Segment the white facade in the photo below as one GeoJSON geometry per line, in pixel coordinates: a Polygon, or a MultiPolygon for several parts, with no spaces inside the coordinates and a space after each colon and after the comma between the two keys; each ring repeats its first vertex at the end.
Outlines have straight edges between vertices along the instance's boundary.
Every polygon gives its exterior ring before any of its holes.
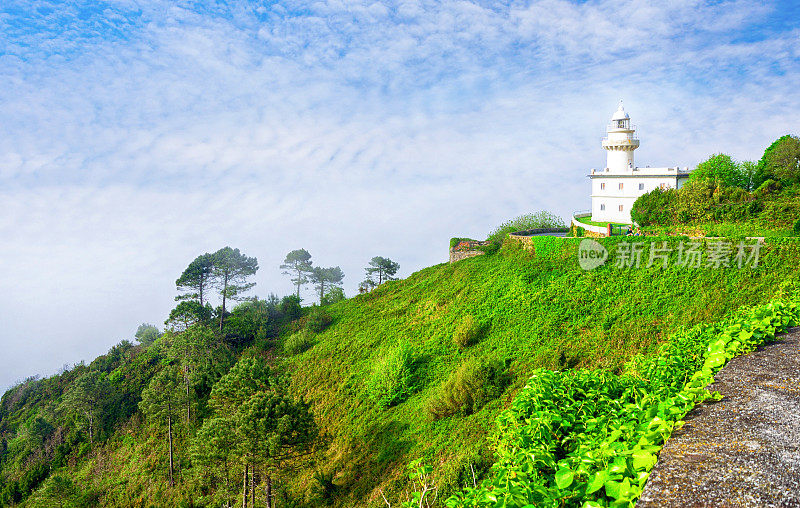
{"type": "Polygon", "coordinates": [[[639,140],[635,135],[635,127],[630,126],[630,119],[620,102],[619,108],[614,114],[607,129],[607,137],[602,140],[602,146],[607,152],[607,166],[602,170],[592,169],[590,176],[591,180],[592,221],[631,223],[630,209],[638,197],[657,188],[681,188],[689,174],[688,168],[668,167],[664,168],[636,167],[634,163],[634,150],[639,147],[639,140]]]}

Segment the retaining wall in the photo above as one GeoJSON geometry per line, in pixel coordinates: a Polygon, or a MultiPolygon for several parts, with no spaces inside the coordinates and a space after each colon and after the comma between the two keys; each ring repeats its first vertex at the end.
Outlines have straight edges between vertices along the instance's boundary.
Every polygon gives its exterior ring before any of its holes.
{"type": "Polygon", "coordinates": [[[485,241],[463,240],[449,250],[449,262],[452,263],[485,254],[485,252],[476,248],[476,247],[488,245],[490,243],[485,241]]]}
{"type": "Polygon", "coordinates": [[[572,218],[572,225],[576,227],[581,227],[586,231],[584,236],[591,237],[604,237],[608,236],[608,232],[607,227],[603,226],[596,226],[582,223],[577,220],[579,218],[591,217],[591,212],[587,213],[583,213],[575,214],[572,218]]]}

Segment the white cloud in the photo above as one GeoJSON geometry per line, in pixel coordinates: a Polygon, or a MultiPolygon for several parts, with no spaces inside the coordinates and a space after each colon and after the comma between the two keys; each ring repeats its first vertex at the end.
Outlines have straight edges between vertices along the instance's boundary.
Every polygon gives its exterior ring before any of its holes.
{"type": "Polygon", "coordinates": [[[370,256],[387,255],[400,262],[403,274],[445,259],[450,235],[482,236],[505,218],[545,207],[565,216],[588,205],[586,171],[605,162],[598,140],[620,96],[643,135],[637,158],[642,164],[690,166],[713,152],[725,151],[739,158],[756,158],[769,142],[797,126],[798,31],[762,32],[775,10],[754,2],[707,3],[687,0],[660,6],[639,0],[575,3],[557,0],[503,4],[459,1],[337,2],[234,3],[226,7],[139,0],[115,1],[77,17],[81,1],[68,5],[40,0],[19,14],[0,13],[0,81],[0,260],[7,274],[0,283],[0,338],[9,357],[0,385],[101,353],[144,321],[162,322],[172,303],[174,279],[195,255],[231,244],[260,259],[258,295],[292,290],[277,267],[286,251],[303,246],[323,265],[342,265],[351,295],[370,256]]]}

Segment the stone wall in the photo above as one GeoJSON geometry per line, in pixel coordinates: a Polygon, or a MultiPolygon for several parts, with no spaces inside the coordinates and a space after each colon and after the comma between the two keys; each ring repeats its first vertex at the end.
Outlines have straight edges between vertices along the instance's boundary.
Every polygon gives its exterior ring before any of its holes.
{"type": "MultiPolygon", "coordinates": [[[[467,239],[463,239],[451,248],[449,252],[449,260],[451,264],[455,262],[484,254],[486,249],[480,249],[491,244],[487,241],[479,241],[467,239]]],[[[520,242],[527,246],[532,244],[531,237],[559,233],[565,233],[570,230],[567,228],[540,228],[536,229],[515,232],[508,235],[509,239],[520,242]]]]}
{"type": "Polygon", "coordinates": [[[449,250],[449,262],[452,263],[485,254],[485,252],[476,248],[480,246],[485,246],[489,244],[489,242],[472,240],[463,240],[459,242],[449,250]]]}

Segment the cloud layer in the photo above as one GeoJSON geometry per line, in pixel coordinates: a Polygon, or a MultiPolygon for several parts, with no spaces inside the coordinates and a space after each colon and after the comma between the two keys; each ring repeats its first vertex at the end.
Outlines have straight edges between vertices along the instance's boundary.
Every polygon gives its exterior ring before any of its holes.
{"type": "Polygon", "coordinates": [[[564,216],[588,206],[587,170],[605,164],[599,140],[618,99],[623,97],[643,140],[636,159],[641,164],[690,166],[720,150],[740,159],[758,158],[766,145],[780,135],[798,130],[800,63],[800,11],[790,3],[679,1],[660,6],[639,0],[572,2],[560,0],[493,2],[472,1],[321,2],[174,2],[165,0],[35,1],[0,6],[0,265],[5,269],[0,288],[0,339],[5,351],[0,386],[102,353],[145,321],[161,323],[171,307],[175,278],[195,255],[231,244],[261,261],[256,294],[287,293],[292,289],[277,267],[288,250],[305,246],[320,265],[342,265],[348,294],[352,294],[371,256],[389,256],[401,263],[402,275],[444,260],[450,235],[482,236],[504,219],[543,207],[564,216]]]}

